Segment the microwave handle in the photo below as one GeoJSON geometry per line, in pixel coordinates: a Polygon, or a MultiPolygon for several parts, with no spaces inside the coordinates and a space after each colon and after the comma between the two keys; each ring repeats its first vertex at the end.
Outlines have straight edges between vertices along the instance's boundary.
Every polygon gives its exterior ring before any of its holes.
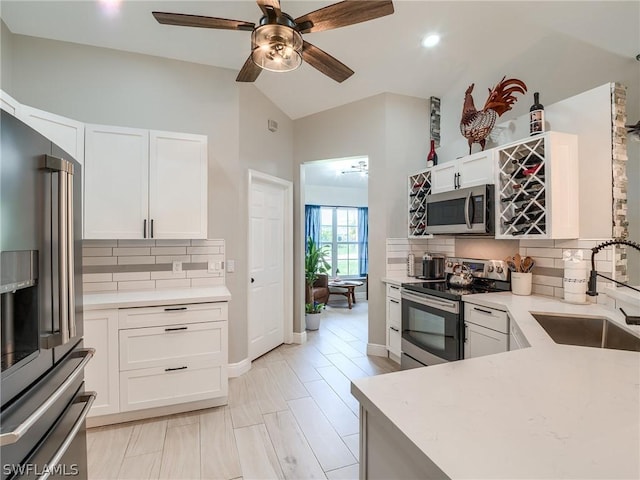
{"type": "Polygon", "coordinates": [[[471,200],[472,196],[472,192],[470,191],[469,191],[465,200],[464,214],[465,218],[465,222],[468,229],[472,229],[471,218],[470,207],[472,204],[471,200]]]}

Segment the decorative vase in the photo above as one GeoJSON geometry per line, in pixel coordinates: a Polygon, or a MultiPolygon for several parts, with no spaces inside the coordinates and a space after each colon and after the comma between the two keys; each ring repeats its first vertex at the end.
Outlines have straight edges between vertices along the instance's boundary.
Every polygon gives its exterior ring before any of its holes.
{"type": "Polygon", "coordinates": [[[512,272],[511,275],[511,289],[513,294],[526,296],[527,295],[531,295],[532,287],[532,273],[512,272]]]}
{"type": "Polygon", "coordinates": [[[314,331],[319,329],[321,317],[321,313],[308,313],[310,314],[305,314],[305,319],[306,329],[309,330],[314,331]]]}

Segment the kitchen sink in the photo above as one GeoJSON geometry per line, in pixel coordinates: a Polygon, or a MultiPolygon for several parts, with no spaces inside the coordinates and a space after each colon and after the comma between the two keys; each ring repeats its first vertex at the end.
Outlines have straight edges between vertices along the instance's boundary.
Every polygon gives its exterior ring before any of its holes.
{"type": "Polygon", "coordinates": [[[630,333],[604,317],[573,316],[543,313],[532,313],[532,315],[556,343],[571,345],[613,349],[635,351],[640,352],[640,338],[630,333]]]}

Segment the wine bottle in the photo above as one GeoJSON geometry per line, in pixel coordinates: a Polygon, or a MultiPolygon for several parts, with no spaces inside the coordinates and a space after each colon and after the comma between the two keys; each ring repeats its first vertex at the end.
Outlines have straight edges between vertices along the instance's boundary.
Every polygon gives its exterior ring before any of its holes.
{"type": "Polygon", "coordinates": [[[533,205],[528,203],[520,207],[514,208],[513,212],[516,216],[521,213],[525,213],[529,216],[538,214],[544,212],[544,201],[538,203],[538,205],[533,205]]]}
{"type": "Polygon", "coordinates": [[[541,156],[536,153],[531,153],[531,154],[515,159],[511,159],[511,163],[515,165],[531,166],[540,163],[544,160],[541,156]]]}
{"type": "Polygon", "coordinates": [[[510,233],[514,236],[520,235],[524,235],[529,233],[538,234],[544,231],[546,226],[545,223],[537,223],[527,222],[527,224],[523,224],[521,228],[510,233]]]}
{"type": "Polygon", "coordinates": [[[544,188],[542,184],[536,184],[529,186],[525,189],[521,189],[517,190],[514,194],[508,196],[501,199],[501,202],[505,203],[512,202],[530,201],[533,196],[544,188]]]}
{"type": "Polygon", "coordinates": [[[516,171],[511,177],[515,179],[528,177],[534,175],[544,175],[543,163],[539,163],[516,171]]]}
{"type": "Polygon", "coordinates": [[[435,149],[435,141],[431,139],[430,144],[430,150],[427,157],[427,167],[431,167],[437,165],[438,158],[435,149]]]}
{"type": "Polygon", "coordinates": [[[541,215],[541,211],[531,213],[527,211],[525,215],[514,214],[512,218],[508,220],[503,222],[504,225],[511,225],[518,226],[522,225],[522,226],[535,224],[541,220],[544,214],[541,215]]]}
{"type": "Polygon", "coordinates": [[[534,104],[530,108],[530,135],[535,135],[544,132],[545,125],[544,122],[544,109],[543,105],[539,101],[539,92],[534,92],[534,104]]]}

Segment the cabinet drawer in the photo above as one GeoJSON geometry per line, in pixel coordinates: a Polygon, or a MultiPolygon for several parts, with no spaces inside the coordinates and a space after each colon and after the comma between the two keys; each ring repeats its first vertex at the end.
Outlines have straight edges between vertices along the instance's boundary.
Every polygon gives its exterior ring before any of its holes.
{"type": "Polygon", "coordinates": [[[219,364],[227,364],[226,351],[227,325],[225,321],[213,322],[120,330],[119,334],[120,346],[120,371],[163,366],[169,366],[184,362],[214,361],[219,364]]]}
{"type": "Polygon", "coordinates": [[[395,327],[389,327],[388,336],[389,336],[388,345],[388,351],[395,355],[399,357],[401,354],[401,335],[399,330],[395,327]]]}
{"type": "Polygon", "coordinates": [[[387,284],[387,297],[388,297],[399,300],[401,299],[401,295],[400,286],[395,285],[391,284],[387,284]]]}
{"type": "Polygon", "coordinates": [[[153,307],[128,308],[119,310],[119,329],[143,327],[150,327],[219,321],[228,319],[227,306],[227,302],[217,302],[213,303],[189,304],[182,304],[153,307]]]}
{"type": "Polygon", "coordinates": [[[216,365],[212,362],[196,363],[178,363],[171,367],[161,367],[120,372],[120,408],[122,412],[157,407],[227,396],[227,365],[216,365]]]}
{"type": "Polygon", "coordinates": [[[507,313],[503,311],[468,303],[465,303],[465,322],[474,324],[498,331],[504,333],[509,333],[509,323],[507,313]]]}

